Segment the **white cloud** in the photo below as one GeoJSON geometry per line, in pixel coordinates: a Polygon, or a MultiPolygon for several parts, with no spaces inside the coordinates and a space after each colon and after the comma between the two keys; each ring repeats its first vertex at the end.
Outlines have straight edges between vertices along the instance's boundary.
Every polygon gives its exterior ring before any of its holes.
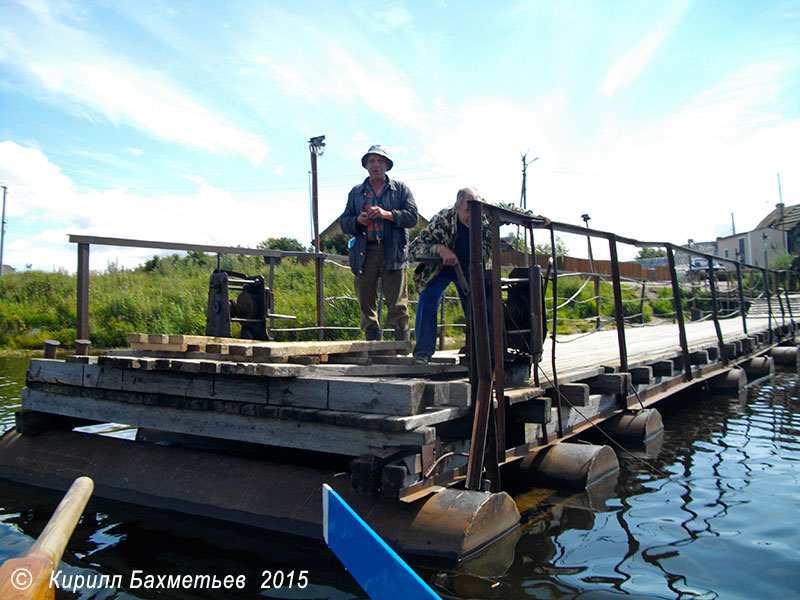
{"type": "Polygon", "coordinates": [[[671,12],[655,31],[646,36],[612,65],[607,72],[603,81],[598,88],[599,92],[609,98],[618,91],[631,85],[647,67],[655,53],[672,33],[679,20],[689,6],[688,0],[683,0],[672,7],[671,12]]]}
{"type": "Polygon", "coordinates": [[[660,32],[648,36],[638,43],[609,69],[598,89],[605,97],[612,97],[619,89],[627,87],[634,81],[647,66],[656,50],[660,47],[666,36],[660,32]]]}
{"type": "MultiPolygon", "coordinates": [[[[76,261],[74,244],[68,244],[67,234],[213,245],[254,247],[265,238],[288,236],[304,241],[310,238],[306,208],[305,191],[236,194],[201,181],[193,193],[144,195],[123,189],[96,190],[85,192],[77,189],[72,181],[39,150],[6,141],[0,144],[0,178],[8,187],[7,231],[4,262],[18,268],[30,264],[39,269],[63,268],[74,272],[76,261]],[[302,216],[298,218],[298,201],[301,207],[302,216]]],[[[97,246],[91,249],[91,269],[104,269],[109,261],[127,267],[135,266],[160,251],[97,246]]]]}
{"type": "Polygon", "coordinates": [[[242,130],[231,124],[223,117],[195,102],[159,72],[138,67],[127,59],[118,57],[95,39],[77,30],[57,22],[47,13],[37,10],[38,19],[25,19],[12,30],[8,24],[0,29],[6,51],[0,57],[8,69],[17,72],[37,89],[48,93],[52,102],[59,103],[79,114],[84,114],[92,120],[103,117],[116,124],[125,124],[141,130],[152,136],[210,152],[241,154],[257,166],[270,149],[257,135],[242,130]]]}

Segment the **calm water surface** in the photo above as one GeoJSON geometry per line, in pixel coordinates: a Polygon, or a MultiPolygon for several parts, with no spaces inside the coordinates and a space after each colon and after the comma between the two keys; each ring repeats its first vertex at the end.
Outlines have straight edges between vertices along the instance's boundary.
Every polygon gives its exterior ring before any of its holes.
{"type": "MultiPolygon", "coordinates": [[[[661,407],[667,431],[656,446],[620,454],[620,477],[590,494],[565,495],[546,490],[527,490],[515,496],[523,516],[521,532],[478,561],[458,569],[426,563],[413,565],[446,598],[783,598],[798,597],[800,576],[800,386],[797,375],[783,374],[750,389],[739,398],[688,396],[661,407]]],[[[186,598],[364,598],[363,593],[324,545],[240,527],[116,503],[93,498],[72,538],[61,566],[64,576],[120,574],[126,583],[135,569],[150,573],[245,575],[248,587],[243,591],[184,592],[171,590],[92,589],[60,594],[60,598],[103,599],[186,598]],[[261,589],[263,571],[308,571],[308,587],[261,589]]],[[[0,561],[23,554],[43,528],[62,494],[0,482],[0,561]]],[[[28,358],[0,358],[0,428],[11,428],[20,397],[28,358]]]]}

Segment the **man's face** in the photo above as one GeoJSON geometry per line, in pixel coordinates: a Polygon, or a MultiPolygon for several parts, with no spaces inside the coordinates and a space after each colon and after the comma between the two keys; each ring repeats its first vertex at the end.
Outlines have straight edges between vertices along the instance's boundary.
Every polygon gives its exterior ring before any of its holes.
{"type": "Polygon", "coordinates": [[[371,179],[380,180],[384,179],[388,166],[388,162],[382,156],[371,154],[367,156],[366,167],[369,173],[371,179]]]}
{"type": "Polygon", "coordinates": [[[470,195],[466,195],[463,200],[456,205],[456,210],[459,221],[465,226],[469,227],[469,200],[474,198],[470,195]]]}

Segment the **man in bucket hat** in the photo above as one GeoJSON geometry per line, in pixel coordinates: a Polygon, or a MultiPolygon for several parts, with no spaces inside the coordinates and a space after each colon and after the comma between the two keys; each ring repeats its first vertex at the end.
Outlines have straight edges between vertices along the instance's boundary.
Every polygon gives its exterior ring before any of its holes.
{"type": "Polygon", "coordinates": [[[389,178],[386,174],[394,165],[384,145],[372,145],[362,158],[362,166],[370,173],[366,179],[350,191],[345,210],[340,219],[342,231],[354,237],[350,242],[350,265],[354,275],[354,285],[361,312],[360,324],[367,340],[380,340],[380,316],[377,311],[379,279],[387,306],[387,326],[394,329],[395,340],[409,340],[409,326],[406,270],[407,266],[406,247],[408,243],[408,230],[417,224],[418,214],[412,193],[404,183],[389,178]]]}

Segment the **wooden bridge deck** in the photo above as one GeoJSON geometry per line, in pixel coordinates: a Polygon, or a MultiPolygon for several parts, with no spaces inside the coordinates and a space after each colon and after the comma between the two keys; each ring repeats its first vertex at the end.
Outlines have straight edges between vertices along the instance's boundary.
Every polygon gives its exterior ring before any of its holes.
{"type": "MultiPolygon", "coordinates": [[[[616,329],[607,329],[588,334],[556,335],[556,367],[560,383],[590,377],[593,371],[601,371],[604,366],[619,366],[618,338],[616,329]]],[[[647,363],[666,357],[671,357],[681,353],[678,324],[667,323],[649,326],[626,328],[625,333],[628,361],[630,366],[647,363]]],[[[685,326],[688,346],[691,351],[717,345],[716,331],[712,320],[698,322],[688,322],[685,326]]],[[[719,321],[725,343],[733,342],[768,329],[767,318],[748,318],[748,334],[744,334],[741,318],[719,321]]],[[[544,352],[540,368],[548,378],[552,378],[552,338],[548,337],[544,345],[544,352]]]]}

